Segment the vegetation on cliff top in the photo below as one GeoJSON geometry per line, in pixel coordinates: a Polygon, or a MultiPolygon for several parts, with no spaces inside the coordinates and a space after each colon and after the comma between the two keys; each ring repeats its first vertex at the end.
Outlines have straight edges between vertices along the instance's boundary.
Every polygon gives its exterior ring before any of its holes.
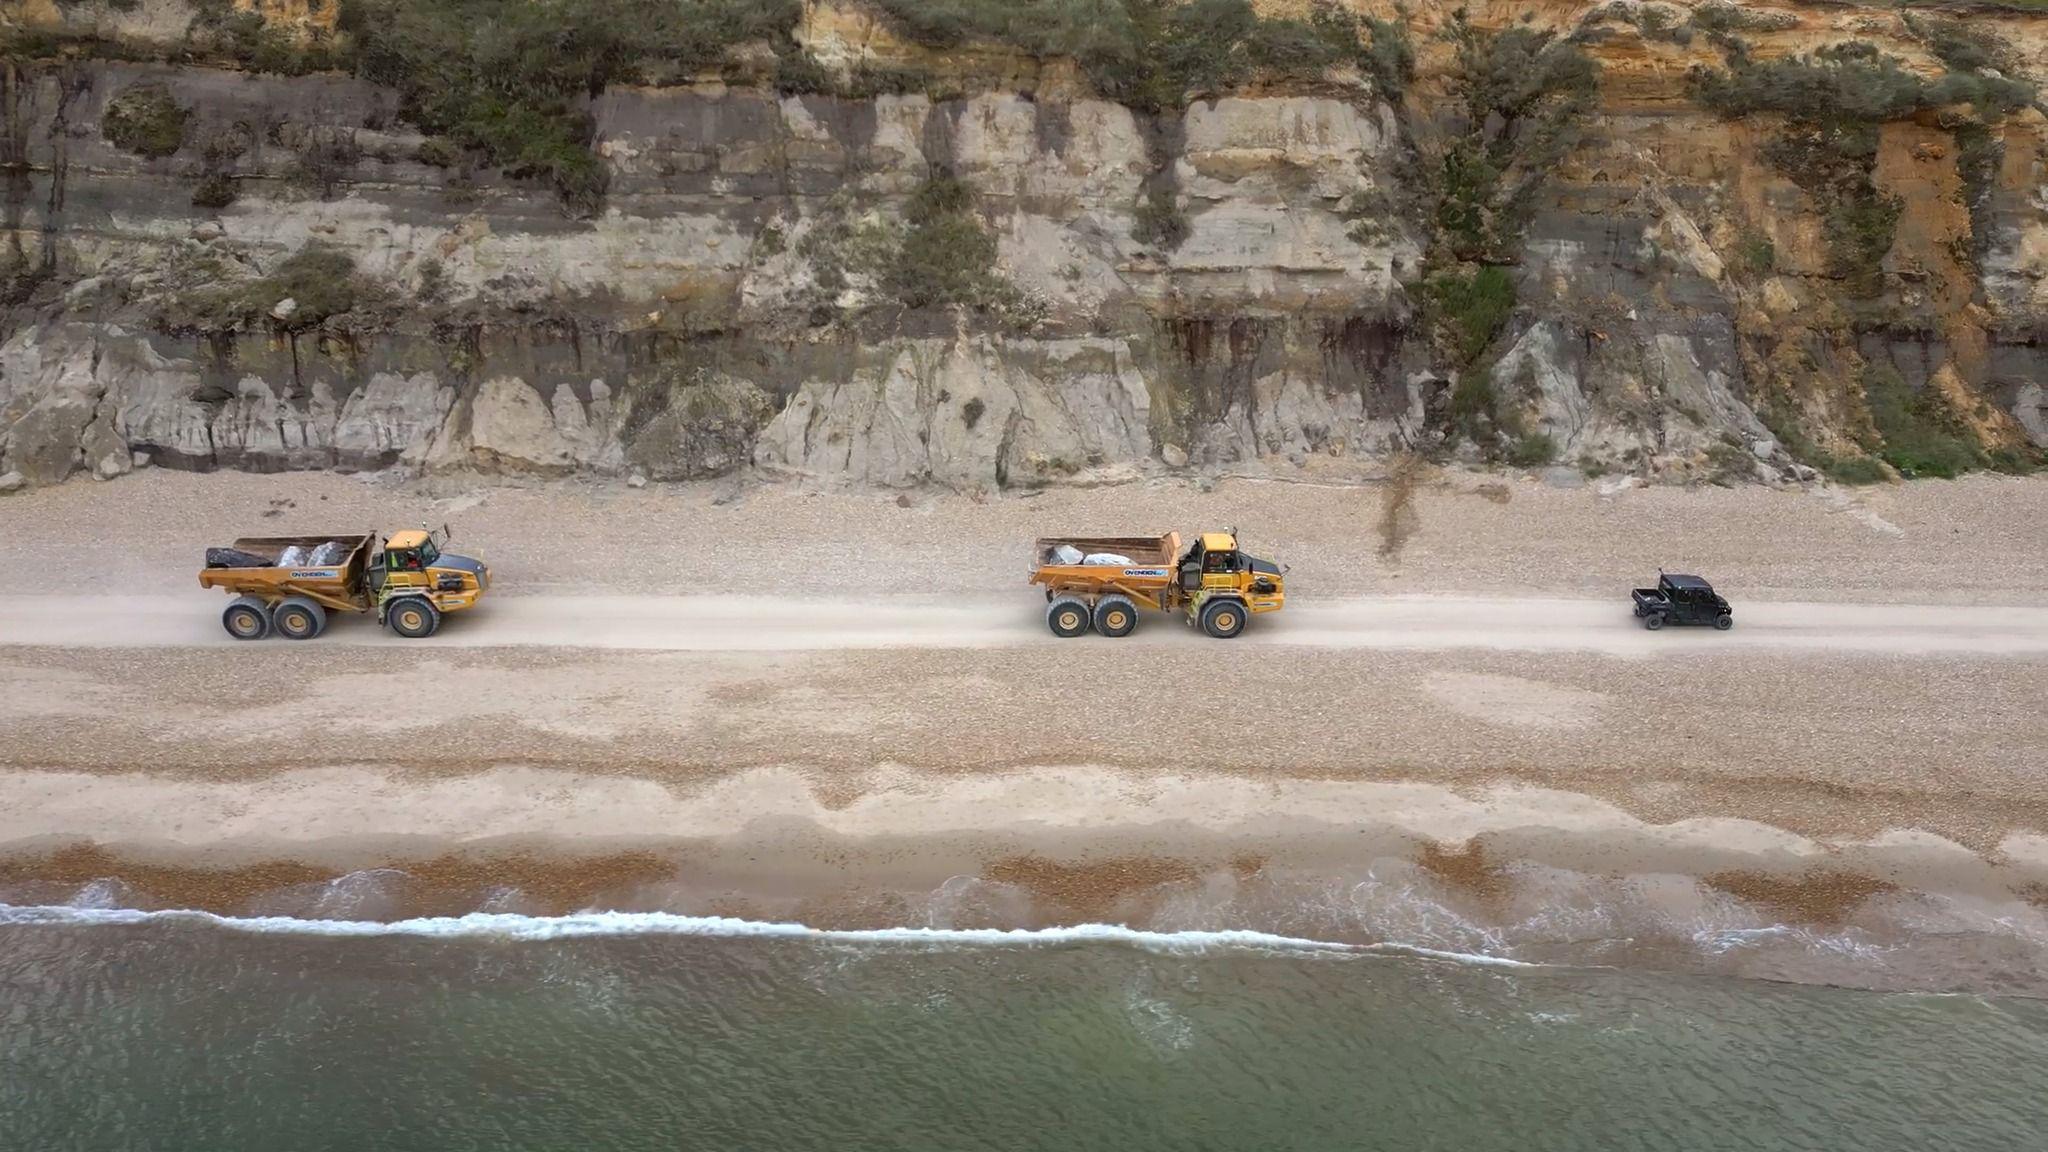
{"type": "MultiPolygon", "coordinates": [[[[1974,108],[1978,121],[1958,120],[1959,125],[1996,120],[2032,101],[2034,91],[2027,85],[1988,71],[1952,71],[1930,82],[1866,41],[1836,43],[1810,55],[1759,62],[1737,40],[1729,46],[1726,69],[1695,69],[1689,81],[1700,104],[1728,118],[1767,112],[1784,117],[1784,128],[1765,146],[1765,158],[1808,193],[1821,212],[1834,272],[1854,296],[1873,297],[1884,291],[1883,260],[1891,246],[1902,203],[1875,185],[1880,125],[1934,109],[1965,105],[1974,108]]],[[[1946,27],[1946,22],[1916,22],[1937,55],[1954,66],[1988,67],[1999,47],[1988,35],[1946,27]]]]}
{"type": "Polygon", "coordinates": [[[1413,56],[1400,25],[1360,17],[1333,0],[1316,0],[1303,17],[1262,16],[1243,0],[872,0],[907,38],[930,47],[953,47],[978,38],[1004,44],[1040,57],[1065,56],[1075,59],[1100,95],[1136,107],[1156,110],[1182,107],[1191,94],[1222,91],[1256,77],[1313,80],[1333,66],[1352,64],[1385,86],[1403,83],[1413,70],[1413,56]]]}
{"type": "Polygon", "coordinates": [[[786,37],[802,12],[798,0],[539,0],[517,3],[500,0],[445,0],[429,5],[406,0],[343,0],[339,24],[353,39],[358,74],[402,93],[405,116],[426,132],[446,137],[512,175],[546,178],[576,214],[594,212],[605,192],[605,168],[591,150],[595,130],[584,103],[613,83],[641,81],[657,65],[684,73],[716,63],[733,44],[786,37]]]}

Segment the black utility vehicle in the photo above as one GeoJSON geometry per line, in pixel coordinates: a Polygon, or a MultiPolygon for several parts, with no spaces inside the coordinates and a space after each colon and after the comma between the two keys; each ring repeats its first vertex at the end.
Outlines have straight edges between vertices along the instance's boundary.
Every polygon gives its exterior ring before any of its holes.
{"type": "Polygon", "coordinates": [[[1731,610],[1727,601],[1713,591],[1708,582],[1698,576],[1661,573],[1655,588],[1638,588],[1633,590],[1634,612],[1649,630],[1661,629],[1667,624],[1711,625],[1720,630],[1731,629],[1733,622],[1731,610]]]}

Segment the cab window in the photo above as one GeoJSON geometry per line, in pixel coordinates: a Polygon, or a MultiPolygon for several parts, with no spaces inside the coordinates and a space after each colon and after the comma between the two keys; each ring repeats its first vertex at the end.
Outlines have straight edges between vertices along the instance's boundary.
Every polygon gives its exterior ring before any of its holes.
{"type": "Polygon", "coordinates": [[[1204,573],[1227,573],[1235,570],[1235,553],[1217,551],[1207,553],[1204,558],[1204,573]]]}
{"type": "Polygon", "coordinates": [[[430,538],[418,550],[421,568],[432,567],[438,559],[440,554],[437,547],[430,538]]]}

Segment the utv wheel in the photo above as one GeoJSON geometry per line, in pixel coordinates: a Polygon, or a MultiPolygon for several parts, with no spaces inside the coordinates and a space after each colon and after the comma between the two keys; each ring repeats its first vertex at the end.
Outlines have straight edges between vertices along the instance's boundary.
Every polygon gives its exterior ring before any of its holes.
{"type": "Polygon", "coordinates": [[[426,601],[413,596],[392,603],[387,610],[387,621],[394,632],[403,637],[416,639],[430,637],[437,629],[441,613],[426,601]]]}
{"type": "Polygon", "coordinates": [[[1722,614],[1715,619],[1714,626],[1717,630],[1725,631],[1731,629],[1733,625],[1732,615],[1728,614],[1722,614]]]}
{"type": "Polygon", "coordinates": [[[1077,637],[1087,632],[1090,626],[1090,611],[1085,602],[1075,597],[1066,596],[1055,599],[1048,605],[1046,617],[1049,629],[1057,636],[1064,638],[1077,637]]]}
{"type": "Polygon", "coordinates": [[[1663,628],[1666,622],[1664,615],[1660,613],[1652,613],[1644,617],[1643,624],[1646,629],[1657,630],[1663,628]]]}
{"type": "Polygon", "coordinates": [[[261,600],[254,597],[244,596],[232,601],[222,615],[223,625],[229,634],[239,640],[259,640],[269,633],[270,617],[267,607],[261,600]]]}
{"type": "Polygon", "coordinates": [[[1218,600],[1206,605],[1201,614],[1201,625],[1206,634],[1215,638],[1233,638],[1242,631],[1247,619],[1247,610],[1241,602],[1233,600],[1218,600]]]}
{"type": "Polygon", "coordinates": [[[303,597],[290,597],[280,603],[271,614],[271,626],[278,635],[291,640],[305,640],[317,637],[325,629],[326,613],[319,604],[303,597]]]}
{"type": "Polygon", "coordinates": [[[1121,595],[1111,595],[1100,600],[1094,609],[1093,620],[1096,631],[1107,637],[1115,638],[1125,636],[1135,629],[1137,621],[1137,610],[1133,601],[1121,595]]]}

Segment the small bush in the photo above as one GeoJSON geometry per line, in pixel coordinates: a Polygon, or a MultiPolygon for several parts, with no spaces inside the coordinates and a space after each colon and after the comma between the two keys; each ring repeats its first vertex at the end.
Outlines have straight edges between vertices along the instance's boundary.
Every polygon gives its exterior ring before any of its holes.
{"type": "Polygon", "coordinates": [[[353,177],[362,155],[354,129],[330,125],[285,125],[280,128],[280,142],[292,150],[293,158],[288,178],[324,199],[332,199],[339,188],[353,177]]]}
{"type": "Polygon", "coordinates": [[[974,428],[985,411],[985,403],[979,398],[971,398],[962,406],[962,417],[965,425],[970,431],[974,428]]]}
{"type": "Polygon", "coordinates": [[[1554,462],[1557,456],[1558,448],[1553,438],[1548,433],[1536,432],[1515,438],[1510,442],[1506,455],[1507,462],[1516,467],[1536,467],[1548,465],[1554,462]]]}
{"type": "Polygon", "coordinates": [[[835,86],[833,74],[800,48],[793,45],[778,54],[773,85],[779,93],[786,95],[826,94],[832,92],[835,86]]]}
{"type": "Polygon", "coordinates": [[[1416,58],[1406,23],[1384,21],[1367,15],[1361,20],[1368,34],[1369,42],[1361,58],[1361,68],[1371,79],[1378,94],[1391,103],[1400,103],[1415,76],[1416,58]]]}
{"type": "Polygon", "coordinates": [[[417,162],[430,166],[444,168],[455,168],[461,166],[462,154],[460,147],[443,137],[431,136],[422,141],[415,150],[415,158],[417,162]]]}
{"type": "Polygon", "coordinates": [[[153,84],[138,84],[124,90],[109,101],[102,115],[101,124],[103,135],[114,146],[149,159],[159,159],[174,155],[182,145],[190,113],[161,86],[153,84]]]}
{"type": "Polygon", "coordinates": [[[1425,298],[1430,317],[1460,364],[1469,364],[1480,358],[1512,314],[1517,295],[1513,280],[1503,268],[1488,266],[1476,270],[1439,273],[1424,284],[1425,298]]]}
{"type": "Polygon", "coordinates": [[[1188,220],[1179,207],[1173,189],[1162,186],[1156,186],[1148,190],[1135,211],[1131,235],[1140,242],[1168,252],[1176,248],[1188,237],[1190,230],[1188,220]]]}
{"type": "Polygon", "coordinates": [[[237,181],[226,173],[214,172],[203,177],[195,187],[190,201],[194,206],[217,210],[230,206],[238,197],[237,181]]]}
{"type": "Polygon", "coordinates": [[[1714,3],[1701,6],[1693,10],[1689,23],[1696,30],[1707,33],[1731,33],[1743,31],[1768,31],[1781,30],[1798,26],[1797,15],[1781,12],[1754,12],[1732,3],[1714,3]]]}
{"type": "Polygon", "coordinates": [[[1472,442],[1491,458],[1499,453],[1505,441],[1509,459],[1524,451],[1531,460],[1549,444],[1545,464],[1555,456],[1555,444],[1544,434],[1540,440],[1526,435],[1513,411],[1503,409],[1490,374],[1481,368],[1466,368],[1458,377],[1451,396],[1448,430],[1453,438],[1472,442]]]}
{"type": "Polygon", "coordinates": [[[1907,15],[1904,19],[1908,29],[1925,44],[1930,52],[1953,72],[1971,73],[1989,69],[2009,70],[2011,66],[2011,50],[2001,37],[1990,31],[1970,25],[1959,19],[1907,15]]]}
{"type": "Polygon", "coordinates": [[[429,257],[420,262],[418,276],[417,296],[424,303],[431,305],[440,304],[446,300],[449,288],[445,265],[439,258],[429,257]]]}
{"type": "Polygon", "coordinates": [[[852,69],[844,86],[845,95],[857,99],[869,99],[886,95],[904,95],[922,92],[927,88],[927,77],[914,70],[882,66],[862,62],[852,69]]]}
{"type": "Polygon", "coordinates": [[[1754,477],[1756,468],[1756,456],[1741,445],[1721,441],[1708,446],[1706,453],[1708,460],[1708,481],[1718,485],[1727,486],[1754,477]]]}
{"type": "Polygon", "coordinates": [[[380,301],[382,292],[358,274],[353,259],[342,251],[321,245],[308,245],[281,263],[268,277],[223,282],[224,268],[200,279],[194,288],[159,300],[154,318],[159,328],[178,333],[231,332],[269,326],[288,333],[310,330],[333,318],[380,301]],[[295,302],[292,312],[281,320],[271,317],[272,310],[286,298],[295,302]]]}
{"type": "Polygon", "coordinates": [[[1927,391],[1914,394],[1895,370],[1885,367],[1867,369],[1863,378],[1866,401],[1882,444],[1879,456],[1904,476],[1952,478],[1972,469],[1985,467],[1988,462],[1982,450],[1937,394],[1927,391]]]}
{"type": "Polygon", "coordinates": [[[904,307],[915,308],[949,304],[982,305],[990,285],[989,272],[997,257],[996,240],[978,220],[964,213],[929,219],[913,226],[905,235],[897,257],[885,271],[882,285],[904,307]]]}
{"type": "Polygon", "coordinates": [[[1769,236],[1759,230],[1747,229],[1739,236],[1735,262],[1738,271],[1753,277],[1767,277],[1775,268],[1775,245],[1769,236]]]}
{"type": "Polygon", "coordinates": [[[1832,479],[1844,484],[1859,485],[1881,483],[1890,479],[1890,475],[1878,461],[1865,457],[1825,457],[1817,461],[1815,466],[1832,479]]]}

